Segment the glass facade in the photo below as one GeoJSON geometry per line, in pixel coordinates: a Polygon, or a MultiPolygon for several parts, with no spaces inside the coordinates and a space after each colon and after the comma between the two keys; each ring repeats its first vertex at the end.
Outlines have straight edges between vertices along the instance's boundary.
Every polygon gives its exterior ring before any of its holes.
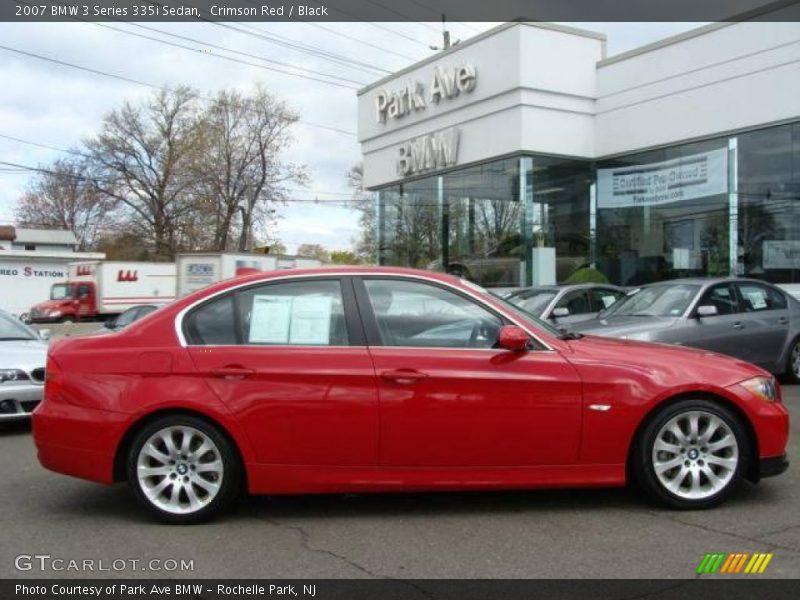
{"type": "Polygon", "coordinates": [[[378,193],[379,264],[445,270],[488,287],[510,287],[535,283],[537,274],[533,264],[535,248],[555,246],[556,250],[555,277],[564,278],[589,260],[589,191],[592,180],[591,166],[588,162],[533,156],[519,156],[490,162],[381,189],[378,193]]]}
{"type": "Polygon", "coordinates": [[[380,264],[450,271],[490,288],[563,282],[579,268],[593,266],[614,284],[635,285],[686,276],[745,275],[779,283],[800,283],[800,123],[793,123],[594,162],[525,154],[475,165],[377,190],[378,255],[380,264]]]}

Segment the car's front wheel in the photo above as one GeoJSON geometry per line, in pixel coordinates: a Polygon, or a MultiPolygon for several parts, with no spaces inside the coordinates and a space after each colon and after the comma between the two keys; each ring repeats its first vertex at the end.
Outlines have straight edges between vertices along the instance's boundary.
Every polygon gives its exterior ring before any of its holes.
{"type": "Polygon", "coordinates": [[[699,509],[713,507],[725,501],[735,490],[741,482],[747,469],[750,452],[749,438],[738,415],[720,404],[704,399],[678,401],[659,411],[643,430],[637,443],[632,465],[636,479],[649,495],[664,504],[678,509],[699,509]]]}
{"type": "Polygon", "coordinates": [[[238,455],[231,443],[217,428],[202,419],[187,415],[169,415],[152,422],[137,433],[131,445],[127,460],[128,481],[137,499],[160,520],[177,524],[188,524],[208,520],[222,511],[234,500],[240,490],[242,469],[238,455]]]}

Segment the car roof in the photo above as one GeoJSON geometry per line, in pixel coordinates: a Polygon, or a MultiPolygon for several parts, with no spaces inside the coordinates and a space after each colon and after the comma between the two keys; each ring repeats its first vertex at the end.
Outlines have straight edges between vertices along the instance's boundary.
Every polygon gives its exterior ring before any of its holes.
{"type": "Polygon", "coordinates": [[[684,284],[707,285],[729,282],[749,282],[770,285],[774,285],[763,280],[751,278],[739,277],[719,276],[721,277],[702,277],[682,278],[655,282],[635,287],[647,287],[662,284],[684,284]]]}

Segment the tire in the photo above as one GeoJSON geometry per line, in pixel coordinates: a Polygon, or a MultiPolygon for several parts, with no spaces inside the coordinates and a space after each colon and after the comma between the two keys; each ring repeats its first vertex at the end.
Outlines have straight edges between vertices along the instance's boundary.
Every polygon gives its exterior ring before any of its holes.
{"type": "Polygon", "coordinates": [[[749,436],[739,416],[723,405],[703,399],[678,401],[658,411],[642,430],[636,442],[631,465],[635,480],[651,498],[668,507],[685,510],[711,508],[720,504],[730,497],[742,482],[750,459],[751,446],[749,436]],[[693,435],[692,423],[696,418],[698,434],[693,435]]]}
{"type": "Polygon", "coordinates": [[[786,369],[786,377],[788,382],[792,384],[800,384],[800,338],[796,338],[793,342],[788,353],[786,369]]]}
{"type": "Polygon", "coordinates": [[[61,323],[75,323],[76,320],[74,316],[70,315],[68,315],[63,317],[58,321],[61,323]]]}
{"type": "Polygon", "coordinates": [[[159,520],[173,524],[190,524],[208,521],[225,511],[241,492],[243,468],[235,447],[218,428],[199,418],[187,415],[171,415],[160,418],[141,429],[133,439],[126,459],[127,479],[136,499],[159,520]],[[188,434],[188,442],[183,441],[188,434]],[[168,443],[172,439],[171,450],[168,443]]]}

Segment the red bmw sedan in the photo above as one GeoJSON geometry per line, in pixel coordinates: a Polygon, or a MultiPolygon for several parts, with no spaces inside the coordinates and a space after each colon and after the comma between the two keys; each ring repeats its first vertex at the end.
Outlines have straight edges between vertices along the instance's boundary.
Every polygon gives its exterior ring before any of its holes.
{"type": "Polygon", "coordinates": [[[671,346],[561,333],[470,284],[447,275],[387,267],[265,272],[222,282],[160,309],[116,334],[59,341],[49,351],[44,399],[33,415],[33,432],[41,463],[51,470],[107,484],[126,480],[139,501],[159,518],[172,523],[196,522],[218,514],[241,493],[268,494],[600,486],[622,486],[631,478],[647,493],[668,506],[687,509],[712,507],[727,499],[741,482],[778,474],[787,469],[788,414],[773,376],[751,364],[712,353],[671,346]]]}

